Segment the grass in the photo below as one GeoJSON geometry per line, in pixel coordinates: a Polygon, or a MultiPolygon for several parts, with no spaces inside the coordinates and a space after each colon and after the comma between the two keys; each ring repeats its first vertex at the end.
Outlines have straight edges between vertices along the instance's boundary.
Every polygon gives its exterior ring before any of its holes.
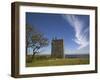
{"type": "Polygon", "coordinates": [[[49,58],[45,59],[35,59],[31,62],[26,62],[26,67],[34,67],[38,66],[36,67],[43,66],[53,66],[66,65],[76,65],[85,64],[89,64],[89,58],[65,58],[61,59],[55,58],[49,58]]]}

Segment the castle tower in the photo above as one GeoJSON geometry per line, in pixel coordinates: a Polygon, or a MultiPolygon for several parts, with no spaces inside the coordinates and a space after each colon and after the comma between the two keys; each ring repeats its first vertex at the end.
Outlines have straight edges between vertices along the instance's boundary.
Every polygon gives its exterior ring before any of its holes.
{"type": "Polygon", "coordinates": [[[55,39],[57,38],[53,39],[51,44],[52,48],[51,49],[51,57],[54,58],[63,58],[64,56],[64,50],[63,43],[63,39],[55,39]]]}

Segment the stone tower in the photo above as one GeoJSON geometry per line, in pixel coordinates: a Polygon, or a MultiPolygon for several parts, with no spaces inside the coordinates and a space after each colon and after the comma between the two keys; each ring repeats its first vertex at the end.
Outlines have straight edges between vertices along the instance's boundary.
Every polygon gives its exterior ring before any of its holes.
{"type": "Polygon", "coordinates": [[[63,39],[56,39],[56,38],[52,40],[51,47],[52,45],[51,52],[51,57],[54,58],[63,58],[64,56],[64,49],[63,45],[64,47],[63,43],[63,39]]]}

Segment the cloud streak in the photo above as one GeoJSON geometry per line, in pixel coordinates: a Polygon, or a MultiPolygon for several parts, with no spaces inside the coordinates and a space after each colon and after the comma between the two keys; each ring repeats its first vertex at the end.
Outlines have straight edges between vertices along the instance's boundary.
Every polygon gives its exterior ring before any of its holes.
{"type": "Polygon", "coordinates": [[[86,25],[85,24],[83,20],[78,18],[78,16],[72,15],[63,15],[64,19],[68,22],[69,22],[69,23],[73,28],[75,32],[75,38],[73,40],[75,43],[79,45],[77,49],[81,49],[87,46],[88,46],[89,42],[88,37],[89,32],[89,28],[84,26],[86,25]]]}

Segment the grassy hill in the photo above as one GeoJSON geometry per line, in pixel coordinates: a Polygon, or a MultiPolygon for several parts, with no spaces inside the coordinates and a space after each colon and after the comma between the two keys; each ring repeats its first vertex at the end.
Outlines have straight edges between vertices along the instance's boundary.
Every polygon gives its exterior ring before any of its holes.
{"type": "Polygon", "coordinates": [[[26,67],[34,67],[38,66],[36,67],[43,66],[54,66],[67,65],[78,65],[85,64],[89,64],[89,57],[77,57],[69,58],[71,57],[67,58],[69,57],[65,58],[60,59],[62,58],[52,58],[48,55],[43,55],[39,56],[40,55],[36,56],[35,57],[32,61],[32,62],[27,61],[30,59],[30,56],[27,56],[26,67]]]}

